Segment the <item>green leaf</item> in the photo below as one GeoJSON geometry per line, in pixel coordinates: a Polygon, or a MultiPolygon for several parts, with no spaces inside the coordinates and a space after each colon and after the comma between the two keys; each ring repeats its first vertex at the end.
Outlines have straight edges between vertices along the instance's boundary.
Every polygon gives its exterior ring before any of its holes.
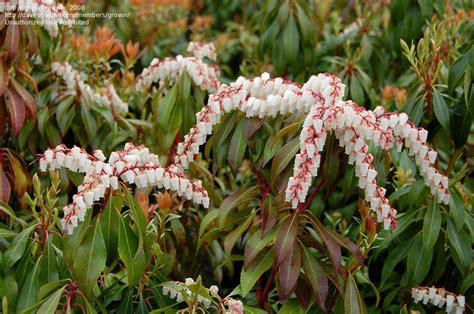
{"type": "Polygon", "coordinates": [[[469,61],[470,55],[474,53],[474,49],[472,46],[471,49],[457,60],[454,63],[451,67],[449,71],[448,78],[448,82],[449,92],[451,95],[455,88],[461,84],[461,81],[464,76],[465,71],[469,68],[469,61]]]}
{"type": "Polygon", "coordinates": [[[458,230],[452,220],[448,217],[448,227],[447,225],[448,233],[448,238],[450,245],[450,251],[453,257],[454,262],[463,275],[464,276],[468,273],[470,265],[472,261],[472,247],[469,236],[467,234],[462,228],[458,230]]]}
{"type": "Polygon", "coordinates": [[[308,248],[303,247],[303,267],[305,274],[308,279],[310,283],[316,298],[316,300],[320,308],[324,311],[326,311],[326,306],[325,304],[328,293],[328,277],[324,269],[320,266],[318,261],[311,253],[308,248]]]}
{"type": "Polygon", "coordinates": [[[467,107],[463,97],[461,102],[453,108],[454,113],[452,117],[451,124],[451,131],[454,143],[456,148],[461,148],[466,142],[468,138],[470,132],[472,121],[472,112],[470,112],[468,107],[467,107]]]}
{"type": "Polygon", "coordinates": [[[359,78],[353,76],[350,81],[350,90],[351,98],[356,104],[363,105],[364,103],[364,93],[362,87],[360,83],[359,78]]]}
{"type": "Polygon", "coordinates": [[[48,283],[59,279],[59,271],[56,253],[53,246],[53,239],[54,235],[50,234],[47,238],[43,252],[43,256],[41,268],[41,272],[40,277],[47,279],[48,283]]]}
{"type": "Polygon", "coordinates": [[[409,285],[418,285],[424,280],[427,275],[429,271],[433,254],[432,249],[425,249],[423,246],[423,241],[420,233],[410,248],[408,253],[407,264],[407,273],[409,285]]]}
{"type": "Polygon", "coordinates": [[[63,286],[63,287],[55,292],[50,296],[46,300],[38,309],[37,313],[55,313],[63,293],[66,286],[63,286]]]}
{"type": "Polygon", "coordinates": [[[0,228],[0,238],[12,238],[16,236],[17,234],[17,233],[8,229],[0,228]]]}
{"type": "Polygon", "coordinates": [[[38,281],[40,271],[41,257],[35,262],[33,269],[29,273],[25,281],[21,287],[18,297],[17,306],[17,312],[22,312],[22,310],[26,309],[36,303],[39,287],[39,279],[38,281]]]}
{"type": "Polygon", "coordinates": [[[125,221],[121,217],[119,227],[119,239],[118,250],[120,258],[122,259],[125,265],[127,270],[128,282],[129,286],[131,287],[137,284],[143,275],[145,270],[146,265],[146,261],[144,252],[143,247],[140,247],[138,238],[132,231],[125,221]]]}
{"type": "Polygon", "coordinates": [[[282,45],[281,49],[283,49],[286,61],[290,64],[294,64],[296,63],[299,50],[299,34],[295,19],[293,15],[291,15],[287,23],[287,24],[283,30],[282,35],[283,36],[282,45]]]}
{"type": "Polygon", "coordinates": [[[466,293],[469,288],[474,285],[474,272],[471,272],[462,282],[460,288],[460,293],[466,293]]]}
{"type": "Polygon", "coordinates": [[[273,250],[267,250],[269,251],[263,252],[256,257],[249,266],[246,270],[242,270],[240,278],[241,288],[241,294],[243,298],[251,291],[255,284],[262,275],[268,270],[272,267],[273,261],[273,250]]]}
{"type": "Polygon", "coordinates": [[[247,143],[245,139],[244,128],[244,119],[241,119],[236,128],[232,136],[229,149],[228,155],[228,159],[229,165],[235,177],[239,169],[242,164],[245,151],[247,147],[247,143]]]}
{"type": "Polygon", "coordinates": [[[260,191],[258,186],[253,186],[255,187],[240,190],[240,191],[229,196],[224,199],[219,209],[219,217],[218,219],[219,223],[219,227],[221,230],[224,226],[228,215],[231,210],[241,205],[254,199],[258,195],[260,191]]]}
{"type": "Polygon", "coordinates": [[[7,273],[14,264],[22,257],[27,245],[28,239],[31,232],[35,226],[32,226],[22,231],[17,235],[16,235],[12,242],[4,253],[3,256],[3,273],[7,273]]]}
{"type": "Polygon", "coordinates": [[[428,250],[432,249],[437,240],[441,225],[441,215],[438,204],[435,199],[430,206],[428,206],[427,210],[424,217],[423,226],[423,247],[428,250]]]}
{"type": "Polygon", "coordinates": [[[440,92],[436,89],[434,87],[433,92],[433,98],[434,112],[437,119],[445,130],[449,130],[450,123],[449,110],[447,105],[443,97],[440,92]]]}
{"type": "Polygon", "coordinates": [[[97,135],[97,123],[95,119],[90,108],[82,104],[81,109],[81,114],[83,122],[84,122],[85,130],[90,140],[94,139],[97,135]]]}
{"type": "Polygon", "coordinates": [[[299,231],[299,221],[298,216],[295,212],[294,214],[287,216],[279,229],[277,237],[275,244],[275,259],[279,265],[292,251],[293,246],[295,245],[297,236],[299,231]]]}
{"type": "Polygon", "coordinates": [[[346,282],[344,297],[344,313],[349,314],[357,314],[368,313],[364,302],[360,294],[356,283],[354,278],[351,273],[349,273],[346,282]]]}
{"type": "Polygon", "coordinates": [[[159,103],[157,113],[157,122],[161,129],[166,130],[170,130],[175,129],[180,126],[175,123],[170,123],[175,120],[173,119],[172,114],[176,106],[178,90],[177,89],[178,84],[175,84],[168,92],[161,102],[159,103]]]}
{"type": "Polygon", "coordinates": [[[230,256],[232,250],[239,236],[246,230],[253,220],[255,216],[255,212],[251,212],[253,213],[247,217],[244,222],[243,222],[225,237],[224,244],[224,250],[226,254],[230,256]]]}
{"type": "Polygon", "coordinates": [[[99,219],[99,222],[103,236],[107,252],[107,261],[112,262],[117,255],[118,237],[119,230],[117,227],[119,224],[119,212],[123,205],[123,203],[121,199],[117,197],[111,197],[107,203],[99,219]]]}
{"type": "Polygon", "coordinates": [[[276,239],[278,228],[273,228],[271,232],[266,235],[262,240],[262,233],[258,231],[253,234],[248,241],[245,248],[244,253],[244,264],[246,268],[263,249],[273,241],[276,239]]]}
{"type": "Polygon", "coordinates": [[[298,137],[297,137],[283,146],[276,154],[272,162],[271,173],[271,180],[273,186],[275,181],[285,169],[289,164],[299,150],[300,148],[300,141],[298,137]]]}
{"type": "Polygon", "coordinates": [[[96,283],[99,276],[105,267],[106,259],[106,248],[99,222],[97,220],[93,227],[88,232],[82,243],[77,249],[74,261],[73,268],[74,277],[81,290],[88,296],[92,295],[92,290],[96,283]]]}

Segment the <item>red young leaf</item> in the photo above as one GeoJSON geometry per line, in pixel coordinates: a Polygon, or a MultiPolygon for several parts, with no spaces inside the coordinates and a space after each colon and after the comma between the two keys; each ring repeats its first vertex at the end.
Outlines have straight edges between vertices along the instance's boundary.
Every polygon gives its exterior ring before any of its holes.
{"type": "Polygon", "coordinates": [[[301,266],[301,250],[298,244],[296,243],[290,247],[290,251],[288,255],[281,262],[279,266],[279,279],[280,287],[279,291],[280,295],[279,294],[280,301],[286,301],[290,296],[295,289],[301,266]]]}
{"type": "Polygon", "coordinates": [[[278,221],[278,212],[276,208],[273,204],[273,197],[271,196],[267,196],[263,202],[263,203],[262,209],[263,207],[262,215],[262,236],[264,236],[270,232],[278,221]]]}
{"type": "Polygon", "coordinates": [[[0,162],[0,200],[8,203],[10,198],[11,192],[11,186],[9,181],[4,171],[3,165],[0,162]]]}
{"type": "Polygon", "coordinates": [[[9,112],[13,130],[14,135],[17,136],[24,124],[25,118],[25,107],[23,102],[20,96],[13,90],[7,89],[5,96],[6,107],[9,112]]]}
{"type": "Polygon", "coordinates": [[[5,48],[8,53],[9,60],[14,60],[16,57],[18,52],[18,48],[20,40],[20,34],[19,25],[13,24],[9,24],[6,33],[5,41],[4,42],[4,46],[5,48]]]}
{"type": "Polygon", "coordinates": [[[316,297],[318,304],[322,310],[326,311],[326,306],[325,304],[328,292],[328,278],[326,273],[322,267],[319,264],[315,257],[311,253],[308,249],[303,248],[303,268],[306,276],[311,284],[316,297]]]}
{"type": "Polygon", "coordinates": [[[325,245],[327,247],[330,259],[336,273],[338,272],[341,265],[341,247],[334,238],[334,236],[316,219],[314,219],[314,227],[316,232],[321,239],[325,245]]]}
{"type": "Polygon", "coordinates": [[[299,228],[298,225],[299,220],[298,219],[299,216],[296,214],[288,216],[281,226],[277,235],[275,246],[275,258],[278,264],[282,263],[282,262],[291,252],[295,244],[299,228]]]}
{"type": "Polygon", "coordinates": [[[11,78],[12,88],[16,91],[23,101],[31,117],[34,119],[36,118],[36,102],[29,92],[15,80],[16,79],[11,78]]]}
{"type": "Polygon", "coordinates": [[[4,57],[3,57],[1,58],[0,59],[0,96],[2,96],[5,92],[8,86],[9,80],[9,67],[4,57]]]}

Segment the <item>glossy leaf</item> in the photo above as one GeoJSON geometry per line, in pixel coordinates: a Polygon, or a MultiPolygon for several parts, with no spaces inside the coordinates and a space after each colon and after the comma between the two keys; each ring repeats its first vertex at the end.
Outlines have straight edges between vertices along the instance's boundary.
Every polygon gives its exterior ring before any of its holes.
{"type": "Polygon", "coordinates": [[[241,287],[241,294],[244,298],[252,289],[260,277],[268,270],[272,267],[273,261],[273,253],[272,249],[267,251],[264,251],[255,258],[247,268],[242,270],[240,277],[241,287]]]}
{"type": "Polygon", "coordinates": [[[422,236],[418,235],[416,239],[413,244],[412,244],[408,253],[407,264],[407,272],[408,280],[411,285],[417,285],[421,283],[426,277],[429,271],[433,253],[432,249],[424,249],[423,244],[422,236]]]}
{"type": "Polygon", "coordinates": [[[279,229],[276,240],[275,245],[275,258],[278,264],[282,263],[285,258],[292,252],[293,248],[296,243],[296,238],[299,232],[299,219],[297,214],[292,214],[286,218],[279,229]]]}
{"type": "Polygon", "coordinates": [[[424,217],[423,226],[423,247],[426,249],[432,249],[437,240],[441,225],[441,214],[438,203],[435,200],[427,209],[424,217]]]}
{"type": "Polygon", "coordinates": [[[30,227],[25,229],[16,236],[3,255],[3,270],[6,274],[16,262],[22,257],[27,245],[28,239],[31,233],[35,226],[30,227]]]}
{"type": "Polygon", "coordinates": [[[443,97],[440,92],[436,89],[433,89],[433,102],[434,112],[437,119],[440,123],[444,129],[449,130],[450,125],[450,121],[449,110],[447,105],[443,97]]]}
{"type": "Polygon", "coordinates": [[[74,277],[81,290],[87,295],[92,295],[92,290],[105,266],[106,260],[106,248],[100,225],[97,221],[91,228],[80,245],[77,249],[73,266],[74,272],[74,277]]]}
{"type": "Polygon", "coordinates": [[[234,175],[236,175],[239,169],[242,165],[243,159],[247,145],[245,138],[244,129],[244,119],[241,119],[236,128],[233,134],[231,139],[230,144],[228,155],[228,159],[229,165],[234,175]]]}
{"type": "Polygon", "coordinates": [[[324,311],[326,311],[326,306],[325,304],[328,293],[328,277],[326,273],[317,260],[311,253],[308,248],[303,248],[302,254],[303,256],[303,267],[305,274],[308,279],[310,283],[318,304],[320,308],[324,311]]]}
{"type": "Polygon", "coordinates": [[[223,227],[226,221],[227,216],[231,210],[245,203],[250,201],[256,197],[259,193],[259,186],[255,186],[247,189],[242,189],[238,192],[227,197],[223,201],[219,209],[219,215],[218,219],[220,228],[224,228],[223,227]]]}
{"type": "Polygon", "coordinates": [[[16,137],[18,135],[25,122],[25,107],[23,102],[21,98],[15,91],[11,89],[7,89],[5,93],[5,99],[6,107],[9,113],[10,117],[11,124],[13,129],[13,133],[16,137]]]}
{"type": "Polygon", "coordinates": [[[472,262],[472,244],[470,241],[469,237],[463,229],[457,229],[455,225],[449,217],[447,228],[448,234],[448,238],[450,245],[450,251],[453,257],[454,262],[462,274],[467,274],[469,270],[470,265],[472,262]]]}
{"type": "Polygon", "coordinates": [[[46,299],[44,303],[38,308],[38,313],[55,313],[56,310],[58,306],[63,293],[65,289],[64,285],[61,289],[59,289],[46,299]]]}
{"type": "Polygon", "coordinates": [[[279,297],[281,301],[286,301],[291,295],[295,290],[301,267],[301,249],[297,242],[291,246],[290,251],[286,256],[279,264],[279,293],[279,297]]]}
{"type": "Polygon", "coordinates": [[[344,297],[344,313],[349,314],[358,314],[367,313],[367,309],[358,289],[357,285],[353,276],[349,272],[346,282],[344,297]]]}

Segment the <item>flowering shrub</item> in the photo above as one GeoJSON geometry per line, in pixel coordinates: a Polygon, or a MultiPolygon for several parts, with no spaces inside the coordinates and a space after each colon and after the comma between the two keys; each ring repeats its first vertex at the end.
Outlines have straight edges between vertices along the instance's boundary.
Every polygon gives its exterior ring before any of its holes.
{"type": "Polygon", "coordinates": [[[260,313],[375,313],[444,310],[449,313],[472,313],[473,280],[472,147],[472,9],[467,3],[430,3],[411,1],[343,4],[293,0],[250,2],[244,5],[238,1],[146,1],[86,3],[84,12],[128,12],[128,18],[90,19],[90,26],[75,25],[76,2],[30,1],[9,2],[11,9],[32,15],[12,15],[5,6],[0,21],[0,118],[5,127],[0,130],[0,293],[3,313],[101,312],[260,313]],[[46,25],[42,13],[53,10],[53,23],[46,25]],[[17,25],[22,18],[37,25],[17,25]]]}

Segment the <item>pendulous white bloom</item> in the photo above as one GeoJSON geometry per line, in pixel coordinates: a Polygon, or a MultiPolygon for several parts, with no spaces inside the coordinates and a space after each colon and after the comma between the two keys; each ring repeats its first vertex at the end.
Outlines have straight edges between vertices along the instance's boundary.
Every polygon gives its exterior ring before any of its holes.
{"type": "Polygon", "coordinates": [[[160,167],[158,156],[150,152],[148,148],[127,143],[123,151],[112,152],[107,163],[104,154],[99,150],[94,150],[93,156],[76,146],[70,149],[63,145],[48,149],[39,158],[40,170],[65,168],[75,172],[80,172],[85,174],[82,184],[78,186],[78,191],[73,197],[73,202],[65,207],[62,222],[63,229],[71,233],[78,223],[84,219],[87,210],[91,208],[96,202],[105,196],[107,189],[118,190],[120,178],[124,183],[135,184],[138,188],[153,187],[163,188],[175,191],[181,196],[198,204],[202,204],[206,207],[210,206],[207,192],[202,187],[202,183],[198,180],[190,180],[181,173],[177,173],[173,169],[160,167]]]}
{"type": "MultiPolygon", "coordinates": [[[[36,23],[46,29],[50,36],[55,37],[59,35],[59,25],[72,25],[73,20],[65,8],[63,4],[50,0],[46,1],[42,0],[19,0],[17,4],[17,10],[26,14],[34,19],[36,23]]],[[[12,5],[12,1],[7,0],[0,4],[0,8],[5,5],[12,5]]]]}
{"type": "Polygon", "coordinates": [[[212,297],[220,300],[219,296],[215,292],[217,288],[216,286],[211,286],[209,289],[196,282],[191,278],[186,278],[184,282],[176,281],[163,283],[163,295],[169,295],[171,299],[176,299],[177,302],[182,302],[185,300],[194,300],[201,304],[205,309],[209,309],[213,301],[212,297]],[[208,294],[201,292],[201,288],[202,289],[206,290],[208,294]]]}
{"type": "Polygon", "coordinates": [[[204,60],[202,59],[207,58],[212,61],[216,61],[217,59],[216,49],[213,43],[195,42],[190,42],[188,46],[187,51],[189,53],[197,59],[204,60]]]}
{"type": "Polygon", "coordinates": [[[52,71],[58,76],[62,78],[65,82],[68,90],[67,93],[74,95],[77,95],[90,101],[102,107],[111,108],[120,112],[128,112],[128,104],[122,101],[119,96],[118,96],[114,87],[109,81],[105,81],[105,87],[101,93],[94,91],[92,87],[89,84],[85,83],[83,75],[72,67],[68,62],[52,62],[52,71]]]}
{"type": "Polygon", "coordinates": [[[400,150],[404,145],[415,160],[425,181],[439,202],[449,203],[448,178],[437,171],[434,166],[436,152],[430,149],[426,143],[427,131],[416,127],[409,121],[406,113],[384,113],[383,108],[379,107],[372,111],[359,106],[352,102],[343,100],[345,86],[338,77],[327,73],[313,76],[302,86],[281,78],[270,79],[268,72],[251,80],[241,77],[229,85],[222,84],[216,93],[210,95],[207,106],[196,114],[196,124],[184,137],[184,141],[178,144],[174,167],[183,172],[199,153],[199,147],[206,142],[207,136],[211,134],[213,126],[219,122],[223,113],[238,110],[245,113],[247,117],[255,117],[264,118],[293,113],[305,114],[306,118],[300,136],[300,152],[295,156],[294,175],[289,179],[285,198],[296,208],[305,201],[308,191],[320,165],[321,157],[319,153],[323,150],[328,131],[332,131],[349,157],[349,163],[355,164],[355,173],[359,180],[359,187],[365,191],[365,198],[377,215],[378,221],[383,223],[385,229],[392,229],[396,227],[396,210],[391,207],[385,195],[386,189],[378,186],[376,181],[377,173],[372,165],[373,157],[370,153],[366,141],[370,141],[385,150],[395,147],[400,150]]]}
{"type": "Polygon", "coordinates": [[[411,289],[411,293],[415,303],[421,302],[426,305],[426,304],[430,303],[440,308],[444,308],[445,306],[446,313],[457,314],[464,313],[465,309],[465,296],[461,295],[456,295],[452,293],[447,291],[443,288],[427,287],[416,287],[411,289]]]}
{"type": "Polygon", "coordinates": [[[215,61],[215,49],[213,44],[204,44],[191,42],[188,48],[188,52],[194,53],[194,57],[184,57],[179,55],[175,58],[166,58],[160,61],[158,58],[154,58],[149,66],[143,70],[137,78],[135,89],[138,92],[146,90],[154,83],[158,83],[158,87],[165,93],[169,87],[176,83],[183,73],[187,72],[193,83],[203,89],[213,92],[217,90],[220,85],[218,78],[220,71],[216,65],[209,65],[201,60],[205,57],[215,61]]]}

